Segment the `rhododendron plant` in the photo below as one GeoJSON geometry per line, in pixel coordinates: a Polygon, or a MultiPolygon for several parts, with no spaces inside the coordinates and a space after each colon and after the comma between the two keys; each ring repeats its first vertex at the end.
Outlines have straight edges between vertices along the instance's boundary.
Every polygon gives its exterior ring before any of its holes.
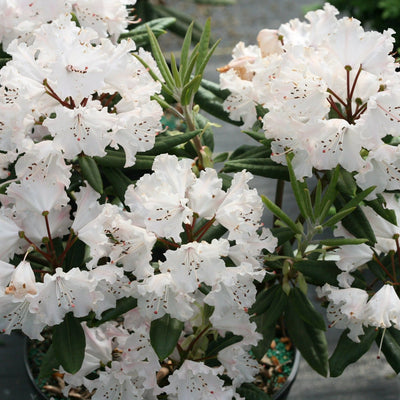
{"type": "Polygon", "coordinates": [[[0,328],[4,334],[19,329],[31,339],[51,338],[52,343],[41,372],[56,370],[64,377],[64,395],[83,385],[94,399],[245,399],[270,397],[252,383],[276,330],[286,331],[311,367],[323,376],[336,376],[367,351],[375,339],[395,371],[400,373],[400,294],[399,165],[400,78],[392,51],[393,31],[367,32],[356,19],[338,17],[338,11],[329,4],[306,15],[306,23],[294,19],[275,30],[265,29],[258,34],[258,45],[237,44],[230,64],[220,67],[220,85],[203,79],[204,70],[218,43],[211,40],[208,20],[194,47],[194,25],[188,25],[179,58],[167,62],[155,37],[175,21],[166,17],[143,24],[133,8],[135,1],[53,1],[50,7],[45,1],[3,1],[0,37],[4,51],[0,76],[0,328]],[[231,123],[255,140],[254,146],[245,145],[230,153],[213,153],[213,128],[204,111],[231,123]],[[327,308],[329,326],[345,330],[330,358],[328,354],[324,319],[307,296],[309,285],[314,285],[327,308]],[[284,181],[289,181],[299,210],[295,220],[282,210],[284,181]],[[265,177],[265,186],[277,182],[275,201],[260,195],[252,185],[254,175],[265,177]],[[273,226],[263,226],[267,213],[274,216],[273,226]],[[167,121],[176,121],[176,130],[167,121]]]}

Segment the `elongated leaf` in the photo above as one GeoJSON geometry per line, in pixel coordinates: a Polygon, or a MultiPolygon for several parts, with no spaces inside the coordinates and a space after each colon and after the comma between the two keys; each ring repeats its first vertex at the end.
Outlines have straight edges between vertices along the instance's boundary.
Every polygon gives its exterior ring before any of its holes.
{"type": "Polygon", "coordinates": [[[375,234],[369,222],[361,208],[357,207],[353,212],[342,220],[342,223],[345,229],[346,229],[356,237],[360,238],[364,238],[368,239],[370,245],[376,244],[376,239],[375,234]]]}
{"type": "Polygon", "coordinates": [[[79,321],[74,317],[72,313],[67,313],[63,322],[55,327],[52,340],[53,340],[54,352],[58,361],[66,371],[73,374],[77,372],[81,367],[84,357],[86,340],[85,339],[85,335],[82,327],[79,321]]]}
{"type": "Polygon", "coordinates": [[[251,137],[259,142],[265,141],[266,139],[264,132],[260,130],[244,130],[243,133],[244,133],[251,137]]]}
{"type": "MultiPolygon", "coordinates": [[[[400,374],[400,331],[392,327],[387,329],[386,330],[385,335],[383,339],[382,346],[382,351],[387,361],[391,366],[396,373],[396,374],[400,374]]],[[[383,333],[382,329],[376,339],[379,346],[380,339],[383,333]]]]}
{"type": "Polygon", "coordinates": [[[85,257],[86,245],[83,241],[79,240],[77,240],[72,246],[69,251],[68,251],[64,260],[63,266],[63,270],[66,272],[73,268],[78,267],[79,269],[82,265],[83,267],[85,257]]]}
{"type": "Polygon", "coordinates": [[[150,340],[153,348],[161,361],[163,360],[171,354],[175,348],[180,336],[184,326],[183,322],[173,318],[170,315],[166,314],[161,318],[152,321],[150,329],[150,340]]]}
{"type": "Polygon", "coordinates": [[[227,332],[224,337],[219,337],[217,340],[211,341],[206,351],[205,358],[216,356],[220,351],[229,346],[239,342],[243,339],[243,337],[239,335],[235,335],[231,332],[227,332]]]}
{"type": "Polygon", "coordinates": [[[370,201],[365,201],[366,204],[373,209],[376,213],[389,222],[394,225],[397,225],[397,219],[394,210],[389,209],[384,206],[386,204],[385,200],[382,195],[383,194],[377,194],[377,199],[370,201]]]}
{"type": "Polygon", "coordinates": [[[114,320],[118,317],[133,309],[137,307],[137,299],[130,297],[123,297],[125,298],[118,299],[115,307],[105,311],[101,315],[101,320],[96,320],[91,322],[90,326],[95,327],[99,326],[108,321],[114,320]]]}
{"type": "MultiPolygon", "coordinates": [[[[133,39],[137,47],[143,47],[150,43],[150,42],[145,23],[132,29],[128,32],[120,34],[118,41],[129,38],[133,39]]],[[[146,23],[150,28],[156,37],[157,37],[166,32],[164,29],[176,22],[176,18],[170,17],[166,17],[162,18],[157,18],[150,21],[146,23]]]]}
{"type": "Polygon", "coordinates": [[[287,304],[288,296],[284,293],[280,284],[277,284],[267,289],[263,290],[257,294],[255,303],[253,305],[249,310],[249,315],[255,314],[259,315],[265,312],[269,314],[267,324],[274,324],[279,317],[285,309],[287,304]]]}
{"type": "Polygon", "coordinates": [[[371,346],[378,334],[378,331],[373,327],[364,328],[365,334],[359,337],[360,341],[358,344],[348,337],[349,330],[347,329],[343,332],[333,353],[329,360],[330,372],[330,377],[339,377],[347,366],[355,362],[370,349],[371,346]]]}
{"type": "Polygon", "coordinates": [[[324,331],[318,329],[304,321],[297,312],[296,308],[292,306],[289,306],[286,311],[286,315],[285,319],[289,337],[291,338],[294,344],[299,350],[304,358],[313,369],[321,375],[327,377],[329,368],[328,359],[328,353],[327,342],[324,331]]]}
{"type": "Polygon", "coordinates": [[[293,238],[294,234],[292,230],[288,228],[282,227],[278,227],[280,228],[274,228],[270,229],[274,237],[276,237],[278,240],[278,246],[282,245],[283,243],[287,242],[293,238]]]}
{"type": "Polygon", "coordinates": [[[322,330],[326,330],[325,322],[322,315],[318,312],[310,301],[304,293],[297,287],[293,287],[290,292],[289,297],[289,303],[290,307],[294,307],[301,318],[307,323],[313,326],[318,329],[322,330]]]}
{"type": "MultiPolygon", "coordinates": [[[[196,69],[196,73],[202,75],[203,75],[205,69],[212,55],[215,51],[221,40],[222,39],[218,39],[212,46],[205,57],[203,58],[199,58],[201,57],[200,53],[198,60],[200,60],[202,61],[198,69],[196,69]]],[[[196,92],[197,91],[200,84],[199,82],[199,84],[196,88],[196,92]]]]}
{"type": "MultiPolygon", "coordinates": [[[[307,279],[307,281],[317,286],[321,286],[327,283],[334,286],[338,285],[337,277],[342,271],[337,267],[335,262],[331,261],[313,260],[305,260],[297,261],[293,264],[294,268],[298,270],[304,274],[307,279]]],[[[353,285],[355,287],[362,288],[366,288],[366,283],[358,277],[353,273],[355,279],[353,285]]]]}
{"type": "Polygon", "coordinates": [[[180,99],[180,101],[183,106],[188,105],[189,105],[193,98],[199,84],[200,84],[202,76],[201,75],[197,75],[183,87],[182,92],[180,99]]]}
{"type": "Polygon", "coordinates": [[[288,172],[285,166],[280,165],[275,163],[271,160],[267,158],[250,158],[252,159],[240,160],[229,160],[225,162],[224,167],[224,172],[239,172],[245,169],[255,175],[260,176],[276,179],[289,180],[288,172]]]}
{"type": "Polygon", "coordinates": [[[201,140],[202,144],[206,146],[212,151],[214,150],[214,136],[212,126],[210,125],[210,121],[204,116],[200,114],[196,114],[195,117],[196,128],[201,129],[202,134],[201,135],[201,140]]]}
{"type": "MultiPolygon", "coordinates": [[[[270,150],[264,146],[249,146],[248,150],[243,151],[240,155],[237,155],[233,153],[230,158],[231,162],[232,160],[240,162],[245,162],[247,158],[248,159],[255,158],[260,159],[262,158],[267,159],[270,155],[270,150]]],[[[277,164],[273,161],[268,159],[267,164],[270,165],[280,165],[278,164],[277,164]]],[[[286,171],[286,167],[283,166],[285,169],[286,171]]]]}
{"type": "Polygon", "coordinates": [[[300,234],[303,232],[302,231],[301,227],[297,225],[294,221],[292,221],[290,217],[274,203],[271,201],[266,197],[262,195],[261,197],[263,202],[270,211],[275,215],[291,229],[294,233],[300,234]]]}
{"type": "Polygon", "coordinates": [[[355,196],[357,190],[357,186],[354,178],[352,174],[349,172],[345,170],[341,169],[340,172],[337,184],[337,188],[340,193],[345,194],[348,196],[353,197],[355,196]]]}
{"type": "Polygon", "coordinates": [[[318,243],[322,245],[336,247],[336,246],[351,245],[355,245],[362,244],[367,242],[367,239],[347,238],[332,238],[334,239],[329,239],[319,240],[318,243]]]}
{"type": "Polygon", "coordinates": [[[239,395],[242,396],[247,400],[272,400],[272,397],[265,392],[258,388],[255,384],[251,383],[244,383],[238,388],[236,390],[239,395]]]}
{"type": "Polygon", "coordinates": [[[294,268],[298,270],[304,274],[313,284],[318,285],[324,285],[324,283],[329,283],[330,285],[337,286],[337,275],[341,273],[341,270],[337,267],[335,262],[331,261],[307,260],[302,261],[298,261],[293,264],[294,268]]]}
{"type": "Polygon", "coordinates": [[[212,225],[202,237],[202,241],[205,241],[211,243],[212,240],[221,238],[227,231],[227,228],[219,224],[215,225],[212,225]]]}
{"type": "Polygon", "coordinates": [[[103,184],[100,172],[96,162],[94,158],[83,155],[78,158],[82,174],[84,178],[90,185],[94,190],[101,194],[103,193],[103,184]]]}
{"type": "Polygon", "coordinates": [[[107,155],[103,157],[94,157],[95,160],[98,165],[109,167],[123,168],[125,164],[126,160],[125,157],[125,153],[121,150],[117,150],[107,149],[106,151],[107,155]]]}
{"type": "Polygon", "coordinates": [[[201,73],[199,70],[202,63],[205,58],[206,58],[208,51],[211,35],[211,20],[212,19],[208,18],[205,23],[202,34],[199,41],[199,45],[198,52],[199,56],[196,65],[195,71],[196,75],[201,73]]]}
{"type": "Polygon", "coordinates": [[[311,221],[314,222],[315,220],[310,193],[308,188],[303,188],[303,194],[305,209],[308,217],[310,217],[311,221]]]}
{"type": "Polygon", "coordinates": [[[111,185],[117,197],[124,203],[125,195],[127,188],[132,182],[124,173],[121,169],[113,168],[109,168],[105,167],[107,168],[103,168],[103,173],[111,185]]]}
{"type": "Polygon", "coordinates": [[[169,89],[171,90],[175,87],[174,80],[167,63],[160,47],[156,38],[149,25],[146,24],[147,33],[148,33],[154,59],[155,59],[160,72],[164,79],[169,89]]]}
{"type": "Polygon", "coordinates": [[[347,208],[343,210],[341,210],[335,214],[321,225],[324,227],[332,227],[344,218],[353,212],[356,208],[354,207],[352,208],[347,208]]]}
{"type": "Polygon", "coordinates": [[[192,35],[194,23],[193,21],[189,26],[185,35],[181,50],[180,63],[180,69],[179,71],[183,84],[185,84],[188,82],[183,81],[184,76],[186,75],[188,64],[190,48],[192,40],[192,35]]]}
{"type": "Polygon", "coordinates": [[[162,136],[157,137],[154,145],[152,149],[143,153],[138,153],[138,155],[157,155],[162,154],[167,152],[174,147],[185,143],[189,141],[197,135],[201,133],[201,129],[198,130],[177,134],[174,135],[162,136]]]}
{"type": "Polygon", "coordinates": [[[321,221],[320,216],[320,212],[322,207],[321,203],[322,193],[322,185],[321,180],[318,180],[317,182],[315,194],[314,207],[314,211],[317,219],[318,217],[319,221],[321,221]]]}
{"type": "Polygon", "coordinates": [[[262,339],[258,341],[257,345],[252,347],[251,351],[258,360],[262,359],[270,347],[272,341],[276,335],[276,322],[269,324],[268,321],[268,313],[264,313],[251,318],[252,322],[255,322],[257,326],[257,332],[262,334],[262,339]]]}
{"type": "Polygon", "coordinates": [[[243,155],[246,154],[251,154],[258,153],[261,149],[262,151],[262,146],[256,145],[251,145],[245,144],[238,147],[231,153],[230,157],[230,161],[243,159],[243,155]]]}
{"type": "Polygon", "coordinates": [[[303,217],[307,218],[309,216],[307,212],[306,201],[304,191],[305,188],[297,179],[293,168],[289,157],[287,157],[287,161],[290,180],[294,196],[295,196],[296,202],[303,217]]]}
{"type": "Polygon", "coordinates": [[[171,51],[170,59],[170,63],[172,72],[176,87],[181,87],[182,85],[181,77],[179,73],[176,60],[174,55],[171,51]]]}
{"type": "Polygon", "coordinates": [[[40,370],[38,378],[40,380],[46,380],[53,374],[55,370],[58,370],[60,363],[57,358],[54,350],[54,346],[52,343],[44,356],[41,363],[40,370]]]}
{"type": "MultiPolygon", "coordinates": [[[[340,171],[340,166],[338,165],[335,169],[333,173],[330,178],[330,181],[324,194],[321,201],[321,211],[324,206],[324,205],[328,203],[329,204],[328,208],[326,211],[326,213],[329,209],[331,203],[332,205],[334,201],[335,200],[337,191],[336,187],[338,179],[339,179],[340,171]]],[[[326,215],[321,214],[320,219],[321,217],[321,222],[325,217],[326,215]]]]}

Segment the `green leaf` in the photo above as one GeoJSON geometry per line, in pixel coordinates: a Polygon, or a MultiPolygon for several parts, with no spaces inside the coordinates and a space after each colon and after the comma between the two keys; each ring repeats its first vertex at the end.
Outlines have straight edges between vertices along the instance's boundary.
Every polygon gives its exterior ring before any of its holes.
{"type": "Polygon", "coordinates": [[[218,224],[216,225],[212,225],[202,237],[201,241],[205,241],[211,243],[212,240],[221,238],[227,231],[227,229],[222,225],[218,224]]]}
{"type": "Polygon", "coordinates": [[[239,335],[235,335],[231,332],[227,332],[224,337],[220,337],[216,340],[211,341],[206,351],[205,356],[207,358],[217,356],[220,351],[229,346],[239,342],[244,339],[243,338],[243,337],[239,335]]]}
{"type": "Polygon", "coordinates": [[[251,383],[243,383],[240,387],[236,389],[236,391],[239,395],[244,397],[247,400],[272,400],[272,397],[262,390],[258,388],[255,384],[251,383]]]}
{"type": "Polygon", "coordinates": [[[73,268],[77,267],[79,268],[83,266],[85,258],[86,247],[85,243],[78,239],[74,243],[67,253],[63,263],[63,270],[66,272],[73,268]]]}
{"type": "Polygon", "coordinates": [[[348,337],[349,329],[347,329],[342,333],[335,349],[329,360],[330,372],[331,377],[339,377],[347,366],[355,362],[370,349],[371,346],[378,334],[378,331],[373,327],[364,328],[365,334],[359,337],[360,341],[358,344],[348,337]]]}
{"type": "Polygon", "coordinates": [[[125,298],[118,299],[115,307],[105,311],[101,315],[101,319],[92,321],[90,325],[91,327],[95,327],[99,326],[108,321],[114,320],[120,316],[133,309],[137,307],[137,299],[132,297],[123,297],[125,298]]]}
{"type": "Polygon", "coordinates": [[[297,179],[289,157],[287,157],[287,161],[290,180],[293,192],[294,195],[301,214],[304,218],[310,217],[310,215],[308,215],[307,209],[304,189],[305,189],[304,183],[300,183],[297,179]]]}
{"type": "Polygon", "coordinates": [[[172,72],[176,87],[181,87],[182,85],[181,77],[178,71],[178,69],[175,57],[173,53],[171,51],[170,58],[170,63],[172,72]]]}
{"type": "Polygon", "coordinates": [[[264,132],[261,130],[244,130],[243,133],[244,133],[256,140],[256,141],[261,142],[265,141],[266,139],[264,132]]]}
{"type": "MultiPolygon", "coordinates": [[[[150,42],[149,36],[145,24],[141,24],[128,32],[121,34],[118,40],[119,42],[124,39],[131,38],[135,43],[137,48],[147,46],[150,42]]],[[[149,26],[156,37],[160,36],[162,34],[166,33],[165,29],[174,23],[175,23],[176,19],[172,17],[166,17],[162,18],[157,18],[150,21],[146,24],[149,26]]]]}
{"type": "Polygon", "coordinates": [[[119,198],[122,203],[124,203],[125,195],[128,186],[132,184],[132,182],[124,173],[121,169],[115,168],[111,168],[105,167],[103,169],[103,173],[112,187],[114,191],[116,196],[119,198]]]}
{"type": "Polygon", "coordinates": [[[95,160],[98,165],[109,167],[123,168],[125,164],[126,161],[125,154],[122,150],[115,150],[107,149],[106,152],[107,154],[103,157],[97,157],[99,156],[94,157],[95,160]]]}
{"type": "Polygon", "coordinates": [[[201,133],[200,129],[183,133],[171,135],[164,135],[157,137],[154,145],[152,149],[143,153],[139,153],[136,155],[158,155],[164,153],[166,153],[174,147],[188,142],[197,135],[201,133]]]}
{"type": "Polygon", "coordinates": [[[147,33],[148,33],[151,46],[152,50],[152,54],[156,62],[160,72],[164,79],[168,88],[173,92],[174,86],[174,80],[167,63],[160,47],[158,43],[157,39],[148,24],[146,24],[147,33]]]}
{"type": "Polygon", "coordinates": [[[85,335],[82,327],[79,321],[75,318],[71,312],[65,315],[64,320],[61,324],[55,326],[52,341],[53,339],[54,352],[58,361],[66,371],[72,374],[76,373],[81,367],[84,358],[86,341],[85,340],[85,335]]]}
{"type": "MultiPolygon", "coordinates": [[[[313,284],[313,285],[322,286],[326,283],[334,286],[338,286],[337,277],[342,271],[335,265],[337,264],[333,261],[313,260],[302,260],[296,261],[293,265],[293,267],[303,273],[307,279],[307,281],[313,284]]],[[[355,279],[353,285],[355,287],[362,288],[366,288],[366,283],[358,277],[353,273],[355,279]]]]}
{"type": "Polygon", "coordinates": [[[297,287],[293,287],[290,292],[289,297],[289,303],[290,307],[294,307],[301,318],[307,323],[313,326],[318,329],[322,330],[326,330],[325,322],[323,317],[315,308],[304,293],[297,287]]]}
{"type": "Polygon", "coordinates": [[[183,87],[181,96],[180,97],[180,101],[183,107],[190,104],[199,85],[201,81],[202,77],[201,75],[197,75],[183,87]]]}
{"type": "MultiPolygon", "coordinates": [[[[369,222],[361,208],[362,207],[357,207],[351,214],[345,217],[342,221],[344,228],[346,229],[357,238],[364,238],[368,239],[369,244],[373,246],[376,242],[375,234],[369,222]]],[[[342,199],[338,195],[338,203],[341,204],[343,203],[342,199]]]]}
{"type": "Polygon", "coordinates": [[[330,218],[321,225],[324,227],[332,227],[335,225],[344,218],[353,212],[356,208],[354,207],[352,208],[347,208],[336,213],[330,218]]]}
{"type": "Polygon", "coordinates": [[[382,351],[385,356],[387,361],[391,366],[396,373],[396,374],[400,374],[400,331],[393,327],[389,327],[383,334],[383,330],[380,330],[376,340],[379,345],[381,339],[381,335],[384,334],[382,345],[382,351]]]}
{"type": "Polygon", "coordinates": [[[176,319],[167,314],[166,313],[163,317],[152,321],[150,329],[150,340],[153,348],[161,361],[168,357],[174,350],[179,339],[184,326],[183,322],[176,319]]]}
{"type": "Polygon", "coordinates": [[[312,284],[321,286],[327,283],[334,286],[338,285],[337,279],[337,275],[343,272],[337,267],[335,262],[331,261],[309,260],[303,260],[301,261],[296,261],[293,266],[296,269],[303,273],[306,277],[310,279],[312,284]]]}
{"type": "Polygon", "coordinates": [[[229,157],[229,153],[227,152],[222,152],[224,153],[220,153],[215,156],[214,157],[213,161],[215,162],[213,163],[218,163],[223,162],[229,157]]]}
{"type": "Polygon", "coordinates": [[[319,214],[319,218],[321,222],[325,219],[326,215],[329,210],[330,206],[332,205],[336,198],[337,191],[336,186],[339,178],[340,172],[340,166],[338,165],[335,169],[333,173],[334,174],[331,174],[329,183],[326,189],[324,196],[322,197],[320,209],[321,213],[319,214]]]}
{"type": "Polygon", "coordinates": [[[293,221],[292,221],[290,217],[274,203],[271,201],[266,197],[262,195],[261,194],[262,201],[271,212],[289,227],[294,233],[298,234],[302,234],[302,230],[300,226],[298,225],[293,221]]]}
{"type": "Polygon", "coordinates": [[[357,186],[354,179],[353,175],[349,172],[341,168],[337,184],[337,188],[339,192],[348,196],[353,197],[355,196],[357,190],[357,186]]]}
{"type": "Polygon", "coordinates": [[[322,245],[334,247],[338,246],[349,245],[357,245],[362,244],[367,242],[367,239],[347,238],[332,238],[334,239],[329,239],[319,240],[318,243],[322,245]]]}
{"type": "Polygon", "coordinates": [[[286,325],[288,331],[288,335],[301,353],[304,358],[312,368],[322,376],[328,376],[328,353],[327,342],[324,331],[320,330],[304,321],[300,316],[292,303],[288,303],[291,305],[287,308],[285,317],[286,325]]]}
{"type": "MultiPolygon", "coordinates": [[[[221,40],[221,38],[214,43],[208,52],[206,56],[202,59],[200,55],[199,54],[198,60],[200,60],[202,61],[198,69],[196,69],[196,73],[202,75],[203,75],[205,69],[212,55],[215,51],[221,40]]],[[[199,85],[200,87],[200,82],[196,89],[197,92],[199,85]]]]}
{"type": "Polygon", "coordinates": [[[83,178],[86,180],[95,191],[101,194],[103,193],[103,184],[100,172],[97,164],[95,160],[91,157],[86,156],[81,154],[78,158],[83,178]]]}
{"type": "Polygon", "coordinates": [[[293,238],[294,234],[292,230],[288,228],[283,227],[279,227],[277,228],[272,228],[270,229],[274,237],[276,237],[278,240],[278,246],[282,245],[283,243],[287,242],[293,238]]]}
{"type": "Polygon", "coordinates": [[[46,380],[53,374],[55,370],[58,370],[60,363],[57,358],[55,353],[53,344],[51,344],[46,353],[43,357],[42,360],[38,377],[39,380],[46,380]]]}
{"type": "MultiPolygon", "coordinates": [[[[258,159],[261,163],[263,158],[266,165],[280,165],[269,159],[270,153],[270,150],[264,146],[253,146],[245,145],[244,147],[240,146],[241,153],[240,154],[233,152],[230,158],[230,161],[245,162],[250,160],[248,159],[258,159]],[[268,159],[267,161],[264,160],[268,159]]],[[[283,166],[286,171],[287,168],[283,166]]]]}
{"type": "Polygon", "coordinates": [[[261,360],[267,352],[270,347],[272,341],[276,335],[276,322],[268,325],[268,313],[264,313],[251,318],[252,322],[255,322],[257,326],[257,332],[262,334],[262,339],[258,341],[257,345],[252,347],[251,351],[257,359],[257,360],[261,360]]]}
{"type": "Polygon", "coordinates": [[[199,45],[198,52],[199,56],[197,60],[195,71],[196,75],[200,73],[201,74],[200,70],[200,66],[201,66],[204,59],[206,58],[208,51],[211,35],[211,20],[212,19],[208,18],[205,23],[202,34],[199,41],[199,45]]]}
{"type": "Polygon", "coordinates": [[[378,194],[376,199],[371,201],[365,201],[366,205],[367,205],[373,209],[378,215],[385,219],[389,222],[394,225],[397,225],[397,219],[394,210],[386,208],[386,202],[382,194],[378,194]]]}
{"type": "Polygon", "coordinates": [[[189,26],[185,35],[181,50],[180,63],[180,68],[179,72],[183,83],[184,84],[188,83],[183,80],[187,72],[188,68],[188,64],[190,49],[191,44],[192,40],[192,35],[194,23],[193,21],[189,26]]]}
{"type": "Polygon", "coordinates": [[[255,303],[253,305],[249,310],[249,315],[255,314],[259,315],[263,313],[267,313],[268,320],[264,321],[267,325],[275,324],[276,320],[281,316],[285,309],[287,304],[288,296],[284,293],[280,284],[276,284],[268,289],[263,290],[257,294],[255,303]]]}
{"type": "Polygon", "coordinates": [[[225,162],[224,167],[224,172],[239,172],[245,169],[255,175],[260,176],[276,179],[289,180],[288,172],[286,167],[275,163],[275,162],[267,158],[248,158],[250,159],[229,160],[225,162]]]}

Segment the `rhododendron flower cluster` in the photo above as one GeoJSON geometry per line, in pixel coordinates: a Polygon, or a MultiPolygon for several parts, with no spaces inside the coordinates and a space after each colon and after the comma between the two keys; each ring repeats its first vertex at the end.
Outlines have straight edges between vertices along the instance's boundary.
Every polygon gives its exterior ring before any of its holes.
{"type": "MultiPolygon", "coordinates": [[[[307,268],[303,271],[320,283],[316,293],[327,301],[327,317],[331,326],[345,330],[331,362],[339,364],[338,370],[352,361],[346,359],[345,350],[346,336],[356,343],[362,342],[368,348],[380,329],[379,347],[385,347],[385,332],[400,329],[399,268],[400,243],[398,194],[400,189],[399,160],[399,135],[400,109],[398,61],[393,54],[394,30],[388,29],[382,33],[364,30],[359,20],[349,17],[338,17],[339,11],[327,2],[321,10],[307,12],[304,22],[296,19],[281,25],[277,30],[265,29],[260,31],[257,37],[258,45],[237,44],[232,53],[232,61],[226,66],[219,68],[221,88],[231,91],[224,103],[224,108],[233,120],[241,122],[248,133],[270,143],[270,159],[288,167],[295,197],[299,206],[300,216],[308,227],[297,231],[304,236],[299,242],[297,257],[305,261],[314,250],[322,252],[313,263],[317,266],[329,265],[337,276],[337,283],[307,268]],[[357,214],[353,219],[332,217],[335,238],[319,242],[311,239],[328,223],[323,221],[328,213],[321,208],[333,205],[340,212],[339,205],[352,200],[353,204],[348,203],[342,210],[358,205],[357,214]],[[323,180],[339,179],[338,187],[339,197],[327,204],[321,201],[323,186],[329,186],[324,199],[328,200],[332,185],[323,180]],[[305,178],[313,176],[319,180],[311,196],[305,178]],[[376,279],[368,284],[372,277],[362,275],[367,269],[376,279]]],[[[290,218],[280,212],[275,215],[290,226],[290,218]]],[[[285,268],[296,267],[296,260],[291,259],[285,268]]],[[[287,293],[291,292],[290,286],[283,286],[287,293]]],[[[400,366],[390,363],[398,372],[400,366]]]]}
{"type": "Polygon", "coordinates": [[[364,31],[358,20],[349,17],[337,18],[338,11],[327,3],[323,9],[306,14],[307,23],[293,20],[280,26],[276,31],[265,29],[258,34],[258,45],[245,46],[243,42],[238,43],[233,52],[233,59],[226,67],[221,69],[221,87],[229,89],[232,93],[225,102],[225,107],[233,119],[243,119],[245,126],[250,126],[256,118],[255,103],[268,110],[262,120],[266,138],[272,140],[272,159],[279,163],[286,163],[285,154],[290,151],[294,154],[293,165],[298,179],[312,175],[312,169],[329,170],[339,164],[349,172],[357,172],[356,180],[363,189],[377,184],[379,191],[399,189],[399,177],[396,154],[397,148],[389,145],[383,140],[387,135],[396,135],[400,116],[397,112],[399,82],[396,62],[391,55],[394,31],[390,29],[382,33],[364,31]]]}

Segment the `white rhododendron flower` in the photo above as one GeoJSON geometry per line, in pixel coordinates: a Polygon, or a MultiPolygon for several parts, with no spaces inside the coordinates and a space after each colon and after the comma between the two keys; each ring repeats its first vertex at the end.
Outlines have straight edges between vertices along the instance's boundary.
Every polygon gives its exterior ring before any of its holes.
{"type": "MultiPolygon", "coordinates": [[[[255,105],[262,105],[267,111],[263,119],[266,138],[273,140],[272,144],[274,153],[283,155],[291,151],[294,155],[293,166],[298,179],[312,175],[312,168],[323,170],[334,168],[338,164],[350,172],[361,172],[366,164],[360,153],[365,150],[373,151],[383,144],[382,138],[389,133],[393,135],[399,120],[396,109],[399,86],[395,62],[391,55],[394,31],[390,29],[382,33],[364,31],[357,19],[347,17],[337,18],[338,12],[335,7],[325,3],[323,10],[308,12],[303,23],[296,19],[280,26],[277,31],[264,30],[259,33],[257,46],[245,46],[240,42],[233,51],[233,60],[225,67],[220,68],[221,76],[221,87],[232,91],[225,102],[225,108],[234,120],[243,120],[245,128],[252,126],[256,120],[255,105]]],[[[273,160],[286,165],[286,157],[274,156],[273,160]]],[[[391,179],[390,188],[400,188],[400,184],[391,179]]]]}

